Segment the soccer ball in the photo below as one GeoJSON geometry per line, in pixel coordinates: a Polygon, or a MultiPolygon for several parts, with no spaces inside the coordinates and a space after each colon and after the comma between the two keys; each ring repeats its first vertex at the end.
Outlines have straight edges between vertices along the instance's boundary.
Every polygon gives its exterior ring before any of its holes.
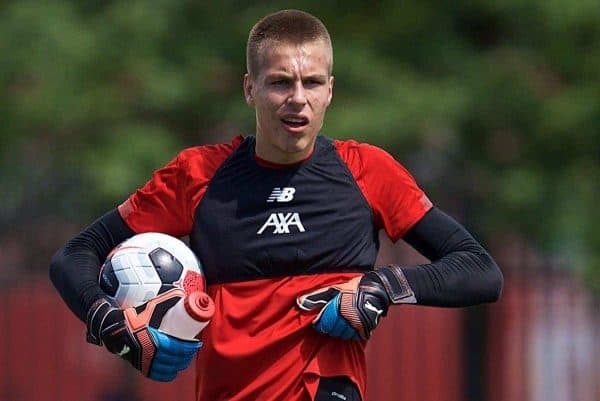
{"type": "Polygon", "coordinates": [[[201,265],[195,255],[187,245],[179,239],[165,234],[149,232],[135,235],[118,245],[108,256],[101,268],[99,276],[99,283],[104,292],[110,297],[122,308],[136,307],[144,304],[151,299],[164,292],[176,287],[182,288],[187,293],[197,290],[204,291],[205,283],[201,265]]]}

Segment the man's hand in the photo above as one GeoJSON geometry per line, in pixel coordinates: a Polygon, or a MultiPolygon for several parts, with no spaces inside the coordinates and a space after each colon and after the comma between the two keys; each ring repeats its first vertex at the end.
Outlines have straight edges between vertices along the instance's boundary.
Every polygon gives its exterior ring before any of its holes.
{"type": "Polygon", "coordinates": [[[390,303],[415,303],[415,298],[399,266],[392,265],[373,271],[344,283],[322,288],[297,298],[297,304],[301,309],[309,311],[321,309],[319,313],[313,321],[313,326],[317,331],[345,339],[367,340],[379,323],[381,317],[386,316],[390,303]]]}
{"type": "Polygon", "coordinates": [[[87,338],[88,342],[98,345],[104,344],[109,351],[122,357],[145,376],[158,381],[170,381],[174,379],[179,371],[186,369],[189,365],[202,343],[196,340],[182,340],[161,332],[157,328],[166,311],[176,303],[184,294],[183,290],[177,289],[172,289],[147,302],[143,307],[122,309],[114,307],[108,300],[102,299],[95,302],[88,313],[87,324],[88,329],[87,338]]]}

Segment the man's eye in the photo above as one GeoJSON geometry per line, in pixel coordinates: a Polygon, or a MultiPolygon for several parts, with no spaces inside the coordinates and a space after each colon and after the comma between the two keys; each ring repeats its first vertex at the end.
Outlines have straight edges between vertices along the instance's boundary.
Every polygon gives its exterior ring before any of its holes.
{"type": "Polygon", "coordinates": [[[277,81],[273,81],[272,80],[271,85],[278,86],[282,86],[287,84],[287,81],[283,80],[275,80],[277,81]]]}

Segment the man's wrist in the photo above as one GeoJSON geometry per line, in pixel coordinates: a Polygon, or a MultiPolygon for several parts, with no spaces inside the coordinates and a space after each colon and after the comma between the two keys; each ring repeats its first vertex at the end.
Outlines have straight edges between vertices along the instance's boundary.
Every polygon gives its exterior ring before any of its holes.
{"type": "Polygon", "coordinates": [[[417,303],[417,299],[404,274],[401,267],[397,265],[389,265],[378,269],[373,272],[380,280],[385,290],[391,304],[413,304],[417,303]]]}
{"type": "Polygon", "coordinates": [[[107,298],[101,298],[96,300],[88,310],[86,322],[87,328],[86,339],[89,343],[100,346],[103,344],[102,337],[102,333],[107,326],[116,323],[118,319],[113,312],[112,317],[110,312],[121,311],[113,305],[107,298]],[[112,319],[112,323],[108,321],[112,319]]]}

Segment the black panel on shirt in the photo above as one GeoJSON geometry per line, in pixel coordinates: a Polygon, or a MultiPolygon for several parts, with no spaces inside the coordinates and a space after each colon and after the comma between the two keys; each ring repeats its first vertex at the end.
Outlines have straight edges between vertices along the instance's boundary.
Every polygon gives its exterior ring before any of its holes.
{"type": "Polygon", "coordinates": [[[217,170],[196,210],[190,241],[191,246],[201,260],[209,284],[298,275],[353,271],[365,271],[373,268],[379,245],[371,209],[344,162],[340,158],[333,141],[319,135],[312,156],[303,163],[284,169],[271,169],[259,165],[254,158],[255,137],[248,137],[217,170]],[[291,190],[284,188],[294,188],[293,198],[288,195],[291,190]],[[281,222],[287,217],[288,224],[281,222]]]}

